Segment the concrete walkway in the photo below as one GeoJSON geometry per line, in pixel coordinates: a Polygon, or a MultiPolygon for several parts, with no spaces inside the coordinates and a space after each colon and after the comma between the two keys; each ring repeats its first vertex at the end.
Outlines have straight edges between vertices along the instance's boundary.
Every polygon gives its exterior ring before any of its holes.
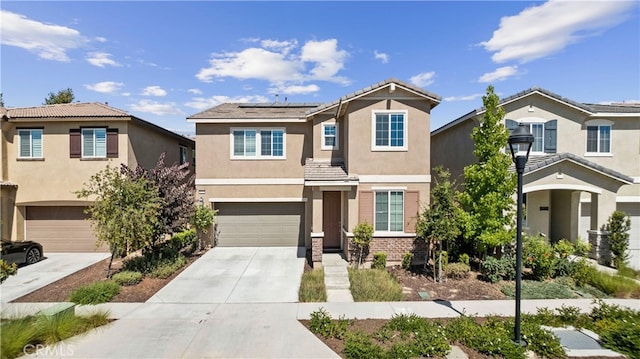
{"type": "Polygon", "coordinates": [[[324,270],[324,279],[327,295],[327,302],[354,302],[353,297],[350,291],[350,284],[348,272],[348,264],[339,253],[324,253],[322,256],[322,266],[324,270]]]}
{"type": "MultiPolygon", "coordinates": [[[[484,316],[492,315],[512,316],[514,312],[514,300],[498,300],[496,301],[425,302],[351,303],[257,303],[237,304],[231,303],[209,304],[145,303],[121,304],[106,304],[98,306],[81,306],[76,309],[77,314],[86,314],[99,309],[112,309],[118,320],[85,335],[74,337],[38,353],[38,357],[59,357],[72,351],[74,357],[91,358],[339,358],[326,345],[300,323],[300,319],[310,319],[311,313],[323,307],[332,317],[388,319],[395,315],[412,313],[429,318],[457,317],[461,314],[484,316]]],[[[535,313],[540,308],[556,309],[565,306],[576,306],[583,312],[588,312],[596,305],[590,300],[523,300],[522,313],[535,313]]],[[[611,299],[604,302],[640,310],[640,300],[611,299]]],[[[8,305],[20,305],[28,309],[28,303],[12,303],[8,305]]],[[[583,355],[597,352],[583,351],[583,355]]]]}
{"type": "Polygon", "coordinates": [[[109,257],[110,253],[101,253],[93,252],[91,253],[45,253],[45,259],[37,263],[30,265],[19,267],[17,274],[6,279],[0,286],[0,299],[3,304],[9,302],[47,285],[60,279],[109,257]]]}

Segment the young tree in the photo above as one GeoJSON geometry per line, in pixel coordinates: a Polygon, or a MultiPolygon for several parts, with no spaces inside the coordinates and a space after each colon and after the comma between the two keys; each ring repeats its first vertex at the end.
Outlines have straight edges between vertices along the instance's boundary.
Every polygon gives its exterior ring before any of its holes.
{"type": "Polygon", "coordinates": [[[114,256],[138,250],[148,246],[158,224],[162,207],[162,200],[156,187],[143,178],[135,179],[126,175],[123,171],[107,166],[105,169],[92,176],[89,182],[85,184],[83,189],[75,193],[80,198],[94,199],[93,204],[88,207],[87,213],[91,215],[92,225],[95,234],[98,239],[96,245],[99,246],[104,243],[108,243],[112,254],[107,273],[109,278],[111,266],[114,256]]]}
{"type": "Polygon", "coordinates": [[[170,166],[165,166],[165,153],[162,153],[159,158],[155,167],[151,169],[147,170],[140,166],[133,170],[123,165],[122,171],[134,179],[143,178],[154,185],[157,189],[162,202],[161,214],[153,238],[152,247],[162,240],[163,235],[176,233],[182,231],[188,223],[194,212],[194,197],[193,188],[195,179],[193,175],[189,177],[189,163],[185,163],[181,165],[175,163],[170,166]]]}
{"type": "Polygon", "coordinates": [[[434,169],[435,179],[435,185],[431,192],[431,202],[429,207],[425,209],[418,219],[416,226],[416,232],[419,238],[429,242],[428,249],[438,246],[439,250],[439,254],[437,260],[433,254],[434,267],[433,265],[434,280],[442,281],[442,252],[443,242],[447,244],[453,243],[461,233],[461,225],[462,211],[456,199],[456,195],[453,184],[451,183],[449,171],[439,166],[434,169]],[[436,260],[438,270],[436,279],[436,260]]]}
{"type": "Polygon", "coordinates": [[[0,93],[0,107],[5,107],[4,101],[3,98],[3,93],[0,93]]]}
{"type": "Polygon", "coordinates": [[[204,241],[205,237],[210,231],[212,226],[215,221],[215,216],[217,211],[203,205],[197,205],[193,215],[190,222],[192,226],[196,229],[198,241],[197,242],[197,251],[200,251],[204,246],[204,241]]]}
{"type": "Polygon", "coordinates": [[[47,98],[45,98],[45,105],[71,103],[75,99],[72,88],[66,88],[68,89],[61,90],[56,93],[52,92],[49,93],[47,98]]]}
{"type": "Polygon", "coordinates": [[[627,263],[629,256],[627,252],[629,244],[630,217],[625,212],[615,210],[609,218],[607,223],[605,226],[605,231],[609,232],[608,237],[613,258],[612,257],[613,263],[616,268],[619,268],[627,263]]]}
{"type": "Polygon", "coordinates": [[[509,154],[504,151],[509,135],[508,131],[501,122],[505,115],[504,109],[499,106],[499,98],[494,92],[494,88],[490,84],[483,99],[485,113],[480,125],[474,128],[471,136],[475,143],[474,154],[479,161],[464,168],[464,189],[460,196],[460,201],[466,213],[465,240],[474,241],[476,249],[482,252],[491,251],[502,245],[509,243],[513,238],[511,227],[513,222],[515,206],[512,197],[516,190],[516,174],[508,170],[512,162],[509,154]]]}
{"type": "Polygon", "coordinates": [[[373,237],[374,229],[373,225],[366,222],[356,225],[353,231],[354,235],[353,239],[354,249],[355,253],[357,257],[356,268],[358,268],[362,264],[363,260],[368,254],[369,245],[373,237]]]}

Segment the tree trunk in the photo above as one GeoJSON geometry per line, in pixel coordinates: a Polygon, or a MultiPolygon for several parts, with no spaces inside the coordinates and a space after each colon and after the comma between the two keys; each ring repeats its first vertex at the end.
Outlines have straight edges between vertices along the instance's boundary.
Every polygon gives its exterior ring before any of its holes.
{"type": "Polygon", "coordinates": [[[107,269],[106,274],[106,278],[108,279],[110,278],[110,274],[112,265],[113,259],[116,253],[116,249],[115,247],[112,251],[109,263],[107,269]]]}

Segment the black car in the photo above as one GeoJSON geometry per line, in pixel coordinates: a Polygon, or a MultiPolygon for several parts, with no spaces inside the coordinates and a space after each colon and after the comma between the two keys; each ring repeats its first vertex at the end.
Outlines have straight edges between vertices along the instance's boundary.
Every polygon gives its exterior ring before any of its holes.
{"type": "Polygon", "coordinates": [[[22,264],[20,263],[32,264],[41,260],[43,255],[43,248],[39,243],[31,241],[17,242],[2,240],[1,247],[0,258],[9,263],[15,263],[22,264]]]}

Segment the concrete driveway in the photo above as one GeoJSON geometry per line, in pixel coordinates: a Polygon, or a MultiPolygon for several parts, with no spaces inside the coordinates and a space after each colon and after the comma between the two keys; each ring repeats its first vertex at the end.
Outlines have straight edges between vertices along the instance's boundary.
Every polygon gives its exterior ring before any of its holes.
{"type": "Polygon", "coordinates": [[[6,303],[47,285],[75,272],[98,262],[110,256],[110,253],[100,253],[92,252],[90,253],[45,253],[45,259],[35,264],[19,267],[16,275],[10,277],[0,285],[0,297],[2,303],[6,303]]]}
{"type": "Polygon", "coordinates": [[[298,292],[305,262],[304,248],[288,247],[216,247],[210,250],[185,270],[155,295],[146,302],[151,303],[289,303],[298,301],[298,292]]]}

